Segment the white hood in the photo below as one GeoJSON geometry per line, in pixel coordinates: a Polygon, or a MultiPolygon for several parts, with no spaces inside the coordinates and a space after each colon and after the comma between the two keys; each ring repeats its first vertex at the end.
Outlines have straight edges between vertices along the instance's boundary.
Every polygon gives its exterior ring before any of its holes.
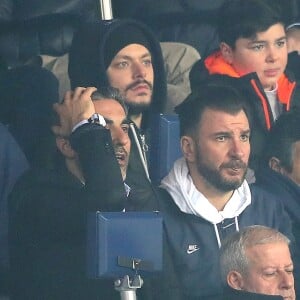
{"type": "Polygon", "coordinates": [[[166,189],[173,199],[176,204],[182,212],[199,216],[212,223],[213,224],[217,224],[228,218],[236,218],[240,213],[244,211],[247,206],[251,204],[251,193],[246,179],[239,188],[235,190],[232,196],[222,211],[218,211],[208,200],[202,193],[197,190],[189,173],[185,158],[180,158],[175,162],[173,167],[169,174],[162,180],[161,185],[162,188],[166,189]]]}

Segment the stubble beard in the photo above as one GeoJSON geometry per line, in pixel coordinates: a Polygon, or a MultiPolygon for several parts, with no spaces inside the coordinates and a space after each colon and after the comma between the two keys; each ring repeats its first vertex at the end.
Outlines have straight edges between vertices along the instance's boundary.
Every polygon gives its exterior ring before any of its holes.
{"type": "Polygon", "coordinates": [[[245,179],[246,174],[247,166],[244,162],[238,161],[239,162],[235,161],[230,162],[225,165],[221,165],[219,169],[216,169],[207,164],[202,158],[200,153],[198,151],[197,156],[197,169],[199,174],[211,185],[217,189],[221,191],[226,192],[232,191],[240,187],[243,182],[245,179]],[[237,164],[241,166],[244,170],[244,172],[240,178],[241,179],[228,179],[224,177],[221,173],[221,169],[226,167],[231,164],[237,164]]]}
{"type": "Polygon", "coordinates": [[[149,101],[140,103],[133,103],[129,101],[126,101],[126,104],[128,108],[128,113],[130,116],[133,115],[138,115],[143,113],[149,109],[151,104],[151,98],[149,101]]]}
{"type": "Polygon", "coordinates": [[[125,100],[128,110],[129,115],[139,115],[146,111],[150,108],[152,100],[153,90],[153,84],[152,84],[146,80],[137,80],[137,81],[127,86],[124,92],[123,96],[125,100]],[[134,100],[129,99],[127,96],[127,92],[132,88],[141,83],[149,85],[148,86],[150,91],[149,98],[141,100],[138,102],[134,100]]]}

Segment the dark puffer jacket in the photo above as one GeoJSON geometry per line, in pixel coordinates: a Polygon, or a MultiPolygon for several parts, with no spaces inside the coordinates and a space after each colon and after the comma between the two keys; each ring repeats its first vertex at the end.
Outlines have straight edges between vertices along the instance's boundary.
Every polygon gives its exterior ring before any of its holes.
{"type": "MultiPolygon", "coordinates": [[[[113,280],[92,280],[87,278],[86,271],[86,215],[88,211],[121,211],[130,204],[131,210],[145,210],[138,201],[131,202],[135,194],[126,197],[125,190],[119,166],[116,159],[109,131],[98,125],[86,124],[75,130],[70,139],[73,148],[78,154],[85,180],[84,185],[68,171],[63,161],[57,168],[52,170],[42,169],[32,169],[19,180],[11,195],[9,208],[10,216],[9,230],[12,272],[12,299],[28,300],[41,299],[57,300],[74,299],[80,300],[91,299],[119,299],[119,295],[114,289],[113,280]]],[[[156,203],[151,209],[148,205],[149,210],[156,210],[156,203]]]]}

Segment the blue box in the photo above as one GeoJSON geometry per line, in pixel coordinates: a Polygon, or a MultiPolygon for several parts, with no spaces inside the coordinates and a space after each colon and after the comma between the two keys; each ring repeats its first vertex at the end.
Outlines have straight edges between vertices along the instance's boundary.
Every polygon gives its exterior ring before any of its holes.
{"type": "Polygon", "coordinates": [[[87,271],[88,277],[95,279],[100,278],[120,278],[126,275],[132,276],[138,272],[142,277],[150,275],[154,272],[158,272],[162,270],[162,217],[160,213],[156,212],[96,212],[88,214],[87,255],[87,271]]]}
{"type": "Polygon", "coordinates": [[[149,171],[151,180],[155,184],[159,184],[162,178],[165,177],[173,166],[174,162],[182,155],[180,144],[180,133],[179,120],[177,115],[157,114],[151,121],[151,140],[149,152],[149,171]]]}

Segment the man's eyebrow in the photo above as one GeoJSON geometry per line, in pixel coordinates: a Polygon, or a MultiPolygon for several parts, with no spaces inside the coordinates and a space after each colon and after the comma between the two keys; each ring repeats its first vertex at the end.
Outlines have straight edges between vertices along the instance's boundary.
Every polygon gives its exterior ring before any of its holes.
{"type": "Polygon", "coordinates": [[[286,265],[285,267],[294,267],[294,265],[292,261],[291,263],[286,265]]]}
{"type": "MultiPolygon", "coordinates": [[[[116,55],[114,59],[127,59],[129,60],[133,58],[129,55],[116,55]]],[[[151,57],[151,53],[149,52],[147,52],[143,54],[139,57],[142,58],[151,57]]]]}
{"type": "Polygon", "coordinates": [[[283,41],[287,42],[287,36],[282,36],[284,37],[281,37],[275,40],[275,42],[278,42],[283,41]]]}
{"type": "Polygon", "coordinates": [[[227,136],[232,134],[232,131],[219,131],[212,133],[212,136],[221,136],[226,135],[227,136]]]}
{"type": "Polygon", "coordinates": [[[104,116],[104,120],[105,120],[107,124],[113,124],[114,122],[114,121],[105,117],[104,116]]]}
{"type": "Polygon", "coordinates": [[[242,130],[241,133],[244,134],[250,134],[251,130],[249,129],[245,129],[247,130],[242,130]]]}
{"type": "MultiPolygon", "coordinates": [[[[212,134],[212,136],[227,135],[227,136],[232,134],[234,132],[230,130],[226,131],[219,131],[212,134]]],[[[250,134],[251,130],[249,129],[244,129],[246,130],[241,130],[241,134],[250,134]]]]}
{"type": "MultiPolygon", "coordinates": [[[[121,123],[122,124],[129,124],[133,122],[129,119],[127,118],[124,118],[121,123]]],[[[107,124],[112,124],[115,122],[111,119],[107,118],[104,117],[105,120],[107,124]]]]}
{"type": "Polygon", "coordinates": [[[122,124],[131,124],[132,122],[130,119],[126,118],[124,118],[122,122],[122,124]]]}

